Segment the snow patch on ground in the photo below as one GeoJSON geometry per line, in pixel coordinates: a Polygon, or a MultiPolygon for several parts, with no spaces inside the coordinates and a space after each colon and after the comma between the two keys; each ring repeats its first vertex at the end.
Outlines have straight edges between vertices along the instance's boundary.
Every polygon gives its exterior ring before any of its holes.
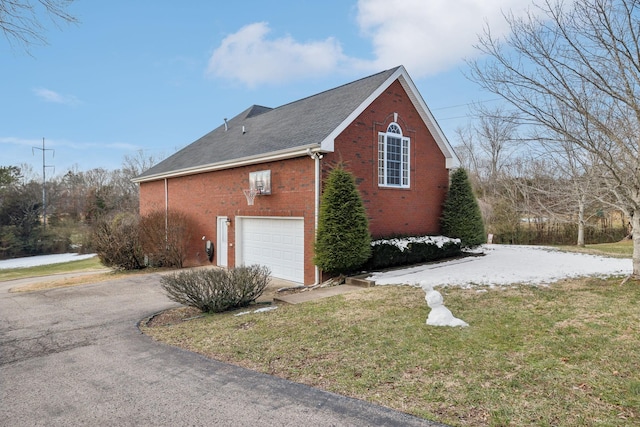
{"type": "Polygon", "coordinates": [[[269,306],[271,307],[266,307],[258,309],[251,311],[246,311],[235,314],[234,316],[242,316],[247,314],[256,313],[261,313],[271,311],[277,309],[277,306],[269,306]]]}
{"type": "Polygon", "coordinates": [[[45,255],[3,260],[0,261],[0,270],[3,269],[22,268],[61,263],[86,259],[96,256],[96,254],[86,254],[67,253],[63,254],[45,255]]]}
{"type": "Polygon", "coordinates": [[[469,287],[474,285],[493,286],[501,286],[519,283],[537,285],[547,284],[566,278],[590,276],[605,276],[628,275],[632,273],[632,259],[611,258],[586,254],[563,252],[551,247],[496,245],[482,245],[483,255],[464,258],[383,272],[372,273],[367,279],[375,281],[377,285],[407,284],[418,286],[419,282],[424,281],[431,286],[456,286],[469,287]]]}
{"type": "Polygon", "coordinates": [[[390,244],[395,246],[404,251],[410,243],[423,243],[434,244],[441,248],[443,247],[445,243],[452,242],[460,243],[460,239],[454,239],[443,236],[422,236],[418,237],[398,238],[388,239],[384,239],[378,240],[371,242],[372,246],[383,244],[390,244]]]}

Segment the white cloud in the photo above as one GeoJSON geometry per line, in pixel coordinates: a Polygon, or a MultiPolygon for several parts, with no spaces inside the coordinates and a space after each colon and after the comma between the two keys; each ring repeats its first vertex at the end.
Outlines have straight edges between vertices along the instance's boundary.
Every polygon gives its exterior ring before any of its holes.
{"type": "Polygon", "coordinates": [[[33,91],[35,95],[48,102],[56,103],[61,104],[73,106],[79,104],[80,102],[75,96],[71,95],[63,95],[54,91],[48,89],[42,88],[34,88],[33,91]]]}
{"type": "Polygon", "coordinates": [[[292,37],[288,36],[272,39],[267,39],[270,29],[266,22],[252,23],[242,28],[237,32],[226,37],[210,58],[207,71],[208,74],[240,81],[251,87],[265,83],[276,83],[311,75],[323,75],[333,71],[341,60],[345,59],[340,45],[334,38],[328,38],[322,41],[303,43],[296,42],[292,37]]]}
{"type": "Polygon", "coordinates": [[[102,146],[106,148],[113,149],[115,149],[125,151],[137,151],[142,149],[143,148],[139,146],[134,144],[122,142],[115,142],[117,143],[97,144],[94,145],[98,146],[102,146]]]}
{"type": "MultiPolygon", "coordinates": [[[[125,142],[79,142],[63,139],[58,139],[46,138],[46,148],[69,148],[75,150],[80,150],[103,149],[123,151],[134,151],[142,149],[137,145],[125,142]]],[[[0,144],[19,146],[40,147],[42,146],[42,138],[32,139],[28,139],[12,137],[4,137],[0,136],[0,144]]]]}
{"type": "Polygon", "coordinates": [[[30,139],[25,139],[13,137],[0,137],[0,144],[14,145],[23,146],[37,146],[39,142],[41,144],[42,140],[30,139]]]}
{"type": "Polygon", "coordinates": [[[511,11],[519,16],[532,4],[530,0],[358,0],[356,22],[363,36],[371,40],[372,50],[370,58],[352,58],[345,55],[339,42],[333,38],[317,41],[301,43],[289,36],[269,39],[270,28],[266,22],[253,23],[226,37],[210,58],[207,71],[209,75],[238,81],[250,87],[266,83],[279,83],[315,75],[325,75],[339,71],[363,72],[376,72],[403,64],[415,78],[431,75],[450,69],[462,63],[464,58],[471,57],[477,53],[473,47],[484,27],[488,22],[495,37],[505,35],[508,29],[502,14],[511,11]]]}
{"type": "Polygon", "coordinates": [[[379,70],[403,64],[414,77],[432,75],[460,64],[465,57],[473,56],[476,52],[473,47],[487,22],[491,25],[493,35],[501,36],[508,30],[502,14],[510,9],[517,13],[521,12],[531,0],[428,0],[358,0],[358,25],[365,36],[371,39],[375,58],[371,63],[379,70]]]}

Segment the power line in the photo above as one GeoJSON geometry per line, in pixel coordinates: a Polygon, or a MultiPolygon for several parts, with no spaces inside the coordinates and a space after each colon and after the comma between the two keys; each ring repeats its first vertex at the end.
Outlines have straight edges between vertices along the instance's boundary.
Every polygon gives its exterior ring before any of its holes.
{"type": "Polygon", "coordinates": [[[53,151],[53,157],[55,157],[55,149],[45,149],[45,139],[43,136],[42,141],[42,148],[38,147],[32,147],[32,154],[35,154],[34,150],[42,150],[42,175],[43,179],[42,184],[42,189],[43,211],[43,229],[45,229],[47,220],[46,211],[46,168],[56,168],[52,165],[47,165],[45,159],[45,155],[46,151],[53,151]]]}
{"type": "Polygon", "coordinates": [[[457,108],[467,106],[498,101],[503,99],[501,98],[495,98],[493,99],[483,100],[477,101],[461,104],[455,105],[436,108],[433,108],[432,111],[436,111],[440,110],[457,108]]]}
{"type": "Polygon", "coordinates": [[[465,115],[452,117],[442,118],[438,119],[438,121],[442,121],[449,120],[465,118],[469,118],[472,116],[468,114],[465,115]]]}

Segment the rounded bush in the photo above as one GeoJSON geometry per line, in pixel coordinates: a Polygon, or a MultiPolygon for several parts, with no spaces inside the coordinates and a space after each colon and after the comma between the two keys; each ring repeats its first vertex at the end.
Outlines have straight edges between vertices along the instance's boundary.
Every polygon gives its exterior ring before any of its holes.
{"type": "Polygon", "coordinates": [[[196,308],[204,312],[221,312],[248,305],[261,296],[270,280],[270,270],[267,266],[253,265],[237,267],[228,270],[215,268],[183,271],[161,277],[161,285],[170,299],[179,303],[196,308]]]}

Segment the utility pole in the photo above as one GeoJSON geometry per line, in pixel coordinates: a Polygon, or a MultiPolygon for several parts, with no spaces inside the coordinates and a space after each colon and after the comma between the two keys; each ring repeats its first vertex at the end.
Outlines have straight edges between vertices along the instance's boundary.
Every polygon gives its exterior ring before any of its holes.
{"type": "Polygon", "coordinates": [[[46,168],[56,168],[52,165],[47,165],[45,159],[45,155],[46,151],[53,151],[53,157],[55,157],[55,150],[51,149],[45,149],[45,139],[43,136],[42,141],[42,148],[38,147],[32,147],[32,153],[34,153],[34,150],[42,150],[42,190],[43,212],[43,229],[46,229],[47,216],[46,213],[46,168]]]}

